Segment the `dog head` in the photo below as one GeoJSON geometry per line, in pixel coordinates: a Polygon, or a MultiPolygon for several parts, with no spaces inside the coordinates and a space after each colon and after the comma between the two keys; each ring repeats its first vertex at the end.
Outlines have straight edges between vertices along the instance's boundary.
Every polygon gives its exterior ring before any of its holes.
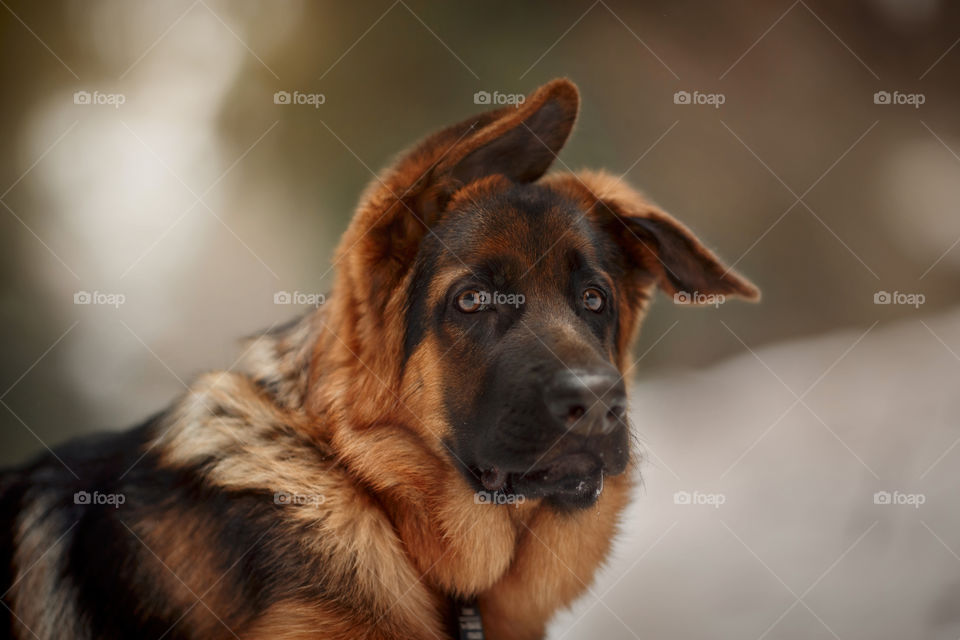
{"type": "Polygon", "coordinates": [[[656,286],[694,303],[721,295],[757,299],[757,288],[727,268],[681,224],[614,178],[601,173],[544,175],[571,132],[579,106],[578,90],[567,80],[556,80],[542,87],[519,106],[490,111],[436,133],[410,151],[372,184],[341,243],[337,258],[339,270],[334,296],[337,340],[345,359],[353,358],[354,377],[336,391],[355,428],[365,429],[390,419],[409,427],[442,462],[456,469],[476,490],[543,499],[563,509],[591,505],[602,490],[603,477],[623,473],[630,459],[624,375],[628,367],[631,340],[656,286]]]}

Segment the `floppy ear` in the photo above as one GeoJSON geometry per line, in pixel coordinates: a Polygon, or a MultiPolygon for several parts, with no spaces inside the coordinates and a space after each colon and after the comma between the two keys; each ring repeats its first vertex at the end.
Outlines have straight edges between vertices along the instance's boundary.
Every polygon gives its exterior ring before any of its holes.
{"type": "Polygon", "coordinates": [[[563,182],[567,190],[578,191],[590,218],[613,238],[633,265],[652,275],[659,286],[677,301],[696,304],[707,300],[710,295],[736,296],[749,301],[758,301],[761,293],[750,281],[724,265],[716,255],[701,243],[687,227],[649,202],[641,195],[614,177],[600,172],[585,172],[576,176],[564,176],[563,182]]]}

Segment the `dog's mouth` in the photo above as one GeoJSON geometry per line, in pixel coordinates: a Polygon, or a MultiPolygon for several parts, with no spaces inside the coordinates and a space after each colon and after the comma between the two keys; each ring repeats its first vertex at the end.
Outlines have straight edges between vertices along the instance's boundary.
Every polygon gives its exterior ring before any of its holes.
{"type": "Polygon", "coordinates": [[[480,470],[480,482],[487,491],[513,497],[515,501],[521,499],[547,498],[555,503],[565,506],[588,506],[596,501],[602,492],[603,484],[604,466],[600,457],[588,452],[579,452],[561,455],[543,464],[537,464],[527,471],[512,472],[496,467],[480,470]]]}

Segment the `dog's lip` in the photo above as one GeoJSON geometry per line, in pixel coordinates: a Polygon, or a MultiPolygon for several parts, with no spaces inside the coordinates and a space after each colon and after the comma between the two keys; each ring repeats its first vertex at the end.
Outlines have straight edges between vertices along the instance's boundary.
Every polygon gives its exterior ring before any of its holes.
{"type": "Polygon", "coordinates": [[[509,471],[496,467],[481,470],[480,482],[489,491],[503,491],[516,494],[528,493],[533,497],[555,493],[582,493],[601,490],[604,466],[600,457],[592,453],[581,451],[557,456],[543,464],[538,464],[526,470],[509,471]]]}
{"type": "Polygon", "coordinates": [[[537,466],[519,476],[520,480],[543,482],[548,483],[570,477],[584,477],[592,475],[602,470],[602,460],[596,455],[589,452],[575,452],[561,455],[554,458],[545,464],[537,466]]]}

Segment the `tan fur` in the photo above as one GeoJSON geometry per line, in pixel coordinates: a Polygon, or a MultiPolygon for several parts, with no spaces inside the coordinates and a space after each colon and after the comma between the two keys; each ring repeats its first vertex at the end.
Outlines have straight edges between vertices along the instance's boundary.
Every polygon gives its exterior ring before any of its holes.
{"type": "MultiPolygon", "coordinates": [[[[200,378],[170,417],[169,430],[160,437],[162,459],[172,467],[186,466],[211,458],[205,479],[226,490],[260,490],[273,494],[279,492],[305,499],[305,503],[284,505],[278,514],[314,533],[302,540],[302,552],[332,558],[341,565],[327,565],[324,569],[360,590],[360,596],[384,612],[383,625],[400,624],[409,629],[437,629],[436,598],[422,586],[417,571],[410,563],[389,519],[373,497],[341,461],[343,454],[334,454],[329,443],[312,439],[302,413],[281,408],[271,397],[264,396],[246,375],[215,373],[200,378]]],[[[268,372],[278,381],[298,371],[297,367],[287,371],[282,361],[269,362],[266,351],[255,354],[257,371],[268,372]]],[[[383,445],[390,448],[393,456],[404,443],[388,436],[383,445]]],[[[304,391],[290,386],[294,396],[304,391]]]]}

